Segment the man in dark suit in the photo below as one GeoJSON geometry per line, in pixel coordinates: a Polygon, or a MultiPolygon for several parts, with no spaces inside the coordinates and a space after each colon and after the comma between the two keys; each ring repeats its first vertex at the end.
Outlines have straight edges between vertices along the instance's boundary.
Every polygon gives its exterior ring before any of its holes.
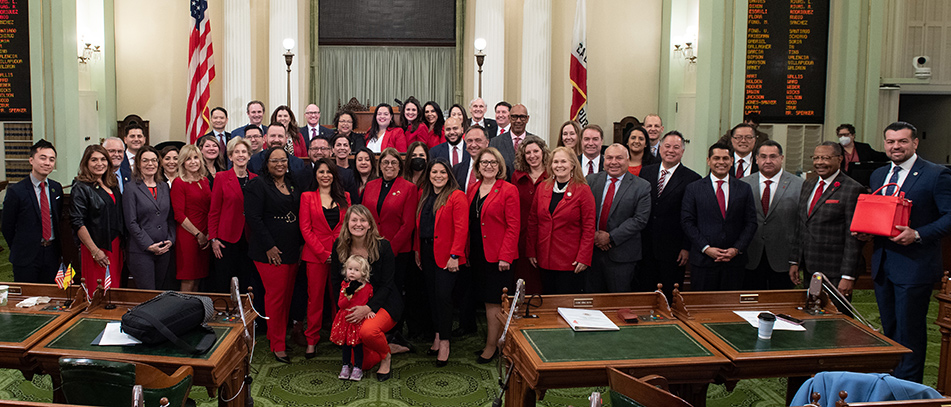
{"type": "Polygon", "coordinates": [[[758,166],[753,151],[756,139],[754,127],[745,123],[741,123],[732,128],[730,134],[730,144],[733,148],[734,152],[733,157],[734,163],[730,170],[730,175],[740,179],[753,173],[758,171],[758,166]]]}
{"type": "Polygon", "coordinates": [[[465,134],[466,146],[469,155],[461,162],[452,168],[453,174],[463,192],[467,192],[469,188],[477,183],[476,176],[476,167],[471,157],[476,157],[481,150],[489,147],[489,141],[485,134],[485,130],[481,126],[473,125],[467,129],[465,134]]]}
{"type": "Polygon", "coordinates": [[[597,174],[588,175],[586,179],[594,195],[598,229],[595,234],[593,263],[587,274],[585,293],[607,292],[632,292],[635,286],[637,262],[641,260],[642,241],[641,232],[647,224],[651,210],[650,183],[628,172],[629,150],[621,144],[613,144],[604,151],[605,171],[597,174]]]}
{"type": "Polygon", "coordinates": [[[597,125],[589,125],[584,127],[581,138],[582,148],[582,154],[578,156],[582,172],[586,176],[599,173],[604,170],[604,158],[602,153],[603,131],[601,127],[597,125]]]}
{"type": "Polygon", "coordinates": [[[116,137],[108,137],[102,143],[102,147],[106,149],[109,155],[109,159],[113,166],[119,185],[120,193],[124,192],[124,184],[130,180],[131,176],[131,167],[125,152],[125,145],[123,141],[116,137]]]}
{"type": "MultiPolygon", "coordinates": [[[[515,153],[517,148],[527,135],[533,135],[525,130],[530,117],[526,107],[521,104],[516,104],[510,111],[508,116],[511,121],[511,130],[499,136],[490,139],[489,146],[496,148],[504,158],[507,168],[514,169],[515,153]]],[[[510,179],[511,171],[507,175],[507,179],[510,179]]]]}
{"type": "Polygon", "coordinates": [[[656,114],[647,114],[644,119],[643,126],[647,131],[648,142],[651,154],[658,158],[660,153],[659,148],[664,128],[661,117],[656,114]]]}
{"type": "Polygon", "coordinates": [[[685,140],[679,132],[672,131],[658,140],[661,162],[643,167],[639,175],[650,183],[652,204],[650,218],[643,234],[642,266],[638,278],[637,291],[654,291],[658,283],[662,283],[664,292],[669,299],[674,283],[680,284],[683,288],[685,269],[688,259],[689,242],[684,234],[680,221],[683,197],[687,185],[701,178],[698,174],[681,163],[685,148],[685,140]]]}
{"type": "Polygon", "coordinates": [[[854,281],[858,274],[859,259],[861,255],[861,242],[851,234],[850,227],[858,197],[864,190],[861,185],[840,171],[842,159],[842,148],[837,142],[826,141],[816,147],[813,156],[813,166],[818,178],[804,181],[799,200],[798,233],[797,244],[790,258],[790,277],[797,285],[803,278],[810,279],[813,272],[822,272],[828,279],[843,295],[850,297],[854,281]],[[804,276],[800,277],[799,270],[803,271],[804,276]]]}
{"type": "Polygon", "coordinates": [[[136,123],[130,123],[125,129],[125,134],[123,138],[123,141],[125,145],[125,159],[127,168],[131,168],[134,163],[134,159],[139,150],[146,144],[143,128],[136,123]]]}
{"type": "Polygon", "coordinates": [[[29,176],[7,189],[2,212],[2,233],[10,249],[9,260],[13,267],[14,281],[34,283],[53,283],[57,271],[61,261],[60,243],[56,228],[61,211],[63,191],[60,183],[48,178],[54,167],[56,158],[56,151],[52,144],[44,140],[40,140],[31,147],[29,162],[32,168],[29,176]]]}
{"type": "MultiPolygon", "coordinates": [[[[247,104],[247,114],[249,122],[248,125],[251,125],[261,128],[262,134],[266,134],[267,130],[262,123],[264,116],[264,106],[263,102],[257,100],[253,100],[247,104]]],[[[231,131],[232,137],[244,137],[245,133],[245,128],[247,125],[243,125],[231,131]]]]}
{"type": "Polygon", "coordinates": [[[497,133],[498,135],[498,128],[497,123],[495,120],[483,117],[488,109],[483,98],[474,98],[469,105],[469,116],[471,120],[470,126],[477,124],[481,126],[489,139],[494,138],[497,133]]]}
{"type": "Polygon", "coordinates": [[[320,108],[314,104],[310,104],[306,106],[304,113],[307,125],[300,128],[300,132],[303,138],[308,144],[315,137],[321,137],[330,140],[335,132],[328,128],[319,125],[319,120],[321,115],[320,108]]]}
{"type": "Polygon", "coordinates": [[[461,119],[455,118],[446,119],[444,127],[446,142],[436,145],[429,151],[431,160],[434,161],[440,159],[450,163],[450,165],[455,166],[464,160],[468,160],[468,154],[463,137],[463,129],[461,119]]]}
{"type": "Polygon", "coordinates": [[[795,231],[798,225],[800,193],[803,182],[802,178],[783,170],[784,159],[782,146],[775,141],[767,140],[758,149],[756,154],[760,170],[741,180],[751,186],[756,205],[757,221],[758,227],[747,250],[749,259],[746,266],[743,289],[760,290],[792,289],[794,286],[789,276],[791,251],[798,242],[795,231]]]}
{"type": "MultiPolygon", "coordinates": [[[[884,334],[912,350],[912,354],[904,356],[892,375],[907,380],[922,383],[926,346],[926,319],[932,288],[942,275],[941,240],[951,233],[951,170],[925,160],[916,154],[919,141],[916,128],[905,121],[889,124],[884,133],[886,154],[891,161],[891,165],[877,169],[871,177],[871,185],[875,190],[887,183],[899,184],[897,189],[913,202],[908,226],[895,226],[902,232],[896,237],[875,237],[872,261],[872,274],[884,334]]],[[[893,192],[889,186],[883,193],[893,192]]]]}
{"type": "Polygon", "coordinates": [[[691,269],[691,291],[718,291],[739,290],[742,286],[743,272],[747,263],[746,250],[757,228],[756,213],[752,191],[749,185],[731,176],[729,170],[733,163],[733,153],[728,145],[717,143],[709,147],[707,163],[711,172],[709,176],[688,185],[684,194],[681,221],[684,232],[691,243],[690,255],[691,269]]]}
{"type": "Polygon", "coordinates": [[[512,124],[509,116],[512,108],[511,104],[503,100],[499,102],[495,105],[495,119],[497,127],[495,135],[489,138],[491,139],[510,131],[511,124],[512,124]]]}
{"type": "Polygon", "coordinates": [[[219,154],[225,161],[227,167],[231,168],[231,162],[227,155],[227,143],[232,137],[231,133],[225,130],[228,120],[228,112],[221,106],[213,108],[210,115],[211,129],[205,136],[214,136],[219,144],[219,154]]]}
{"type": "Polygon", "coordinates": [[[844,150],[843,171],[852,177],[852,169],[851,163],[862,162],[885,162],[890,160],[886,154],[875,150],[867,143],[863,143],[855,141],[855,127],[851,124],[840,124],[836,129],[838,139],[844,150]]]}

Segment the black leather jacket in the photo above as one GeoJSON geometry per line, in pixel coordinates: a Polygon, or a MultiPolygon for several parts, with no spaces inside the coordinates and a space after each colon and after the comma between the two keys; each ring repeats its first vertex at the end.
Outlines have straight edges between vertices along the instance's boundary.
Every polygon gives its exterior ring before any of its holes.
{"type": "MultiPolygon", "coordinates": [[[[72,205],[69,211],[71,223],[75,234],[84,225],[97,247],[103,250],[111,249],[111,242],[117,237],[125,236],[124,229],[121,194],[118,187],[112,189],[115,197],[115,204],[106,192],[96,184],[91,184],[75,180],[71,189],[72,205]]],[[[76,240],[77,244],[82,244],[77,236],[76,240]]]]}

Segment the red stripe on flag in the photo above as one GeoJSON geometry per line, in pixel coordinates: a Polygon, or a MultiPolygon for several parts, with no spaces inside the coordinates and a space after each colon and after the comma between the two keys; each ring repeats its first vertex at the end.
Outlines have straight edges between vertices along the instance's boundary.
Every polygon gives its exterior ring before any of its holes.
{"type": "Polygon", "coordinates": [[[192,28],[189,40],[189,53],[188,66],[190,79],[186,109],[186,131],[190,144],[194,142],[209,130],[209,111],[208,104],[210,97],[210,83],[215,77],[215,71],[213,59],[213,49],[210,37],[210,23],[206,14],[200,28],[192,28]]]}

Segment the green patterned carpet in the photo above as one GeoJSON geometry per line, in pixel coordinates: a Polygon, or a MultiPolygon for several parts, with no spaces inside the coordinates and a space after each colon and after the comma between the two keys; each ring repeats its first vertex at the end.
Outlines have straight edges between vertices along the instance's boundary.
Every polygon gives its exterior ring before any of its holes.
{"type": "MultiPolygon", "coordinates": [[[[419,353],[395,355],[393,361],[393,377],[385,383],[377,382],[372,371],[363,382],[342,381],[336,378],[340,368],[340,350],[325,340],[318,347],[318,357],[307,361],[303,357],[303,349],[298,347],[290,353],[294,364],[286,365],[276,362],[268,352],[266,339],[261,335],[254,353],[251,393],[257,406],[350,406],[371,407],[394,406],[490,406],[498,393],[498,375],[495,362],[485,365],[476,365],[472,351],[481,349],[484,336],[484,318],[479,334],[453,341],[450,365],[440,369],[433,366],[434,357],[424,356],[428,343],[416,343],[419,353]]],[[[722,385],[711,385],[708,394],[708,407],[742,406],[768,407],[785,405],[785,379],[742,380],[731,393],[722,385]]],[[[0,370],[0,399],[50,402],[52,393],[51,379],[46,375],[38,375],[31,381],[26,381],[18,370],[0,370]]],[[[606,391],[604,387],[549,390],[539,406],[585,406],[591,391],[606,391]]],[[[937,325],[929,324],[929,344],[924,384],[936,385],[940,339],[937,325]]],[[[855,291],[853,304],[875,325],[879,322],[873,291],[855,291]]],[[[7,259],[8,249],[0,253],[0,281],[12,281],[12,271],[7,259]]],[[[191,396],[202,407],[217,405],[202,388],[196,388],[191,396]]],[[[927,320],[934,321],[937,315],[937,302],[933,299],[927,320]]],[[[7,247],[0,237],[0,246],[7,247]]]]}

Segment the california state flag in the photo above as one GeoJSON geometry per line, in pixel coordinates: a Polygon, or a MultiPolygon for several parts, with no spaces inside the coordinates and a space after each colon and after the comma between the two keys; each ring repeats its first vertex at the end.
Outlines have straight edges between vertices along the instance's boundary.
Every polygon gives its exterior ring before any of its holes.
{"type": "Polygon", "coordinates": [[[586,37],[585,32],[586,12],[586,0],[579,0],[577,1],[570,65],[569,80],[572,86],[572,101],[569,115],[571,119],[579,122],[582,126],[586,126],[588,123],[585,110],[587,98],[587,84],[586,79],[587,75],[586,64],[586,37]]]}

